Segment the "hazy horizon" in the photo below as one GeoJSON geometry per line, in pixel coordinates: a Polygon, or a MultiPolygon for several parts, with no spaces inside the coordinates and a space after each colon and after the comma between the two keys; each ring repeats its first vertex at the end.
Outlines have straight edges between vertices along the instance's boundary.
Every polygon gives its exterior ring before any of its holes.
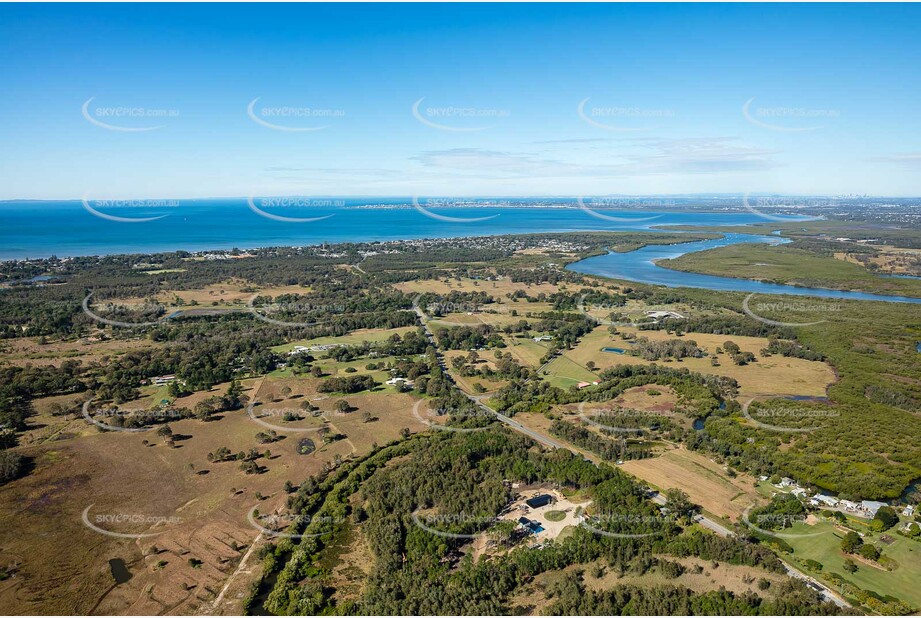
{"type": "MultiPolygon", "coordinates": [[[[777,192],[723,193],[713,192],[691,193],[616,193],[575,195],[571,194],[547,195],[458,194],[450,195],[434,192],[416,197],[471,199],[546,200],[576,200],[580,198],[674,198],[690,200],[695,199],[742,199],[747,195],[751,197],[763,197],[822,198],[847,200],[876,199],[920,199],[921,194],[889,195],[865,195],[821,193],[791,193],[777,192]]],[[[213,200],[245,200],[251,198],[273,198],[296,197],[327,198],[349,200],[405,200],[406,204],[395,203],[390,205],[395,206],[401,205],[412,206],[412,200],[414,196],[393,194],[323,194],[319,193],[305,194],[292,193],[278,194],[265,193],[257,195],[211,195],[196,197],[177,195],[80,196],[57,198],[8,198],[0,199],[0,204],[23,202],[79,202],[83,200],[93,200],[105,199],[117,201],[170,199],[194,201],[213,200]]],[[[442,205],[451,208],[451,203],[442,205]]],[[[597,209],[605,205],[596,205],[597,209]]]]}

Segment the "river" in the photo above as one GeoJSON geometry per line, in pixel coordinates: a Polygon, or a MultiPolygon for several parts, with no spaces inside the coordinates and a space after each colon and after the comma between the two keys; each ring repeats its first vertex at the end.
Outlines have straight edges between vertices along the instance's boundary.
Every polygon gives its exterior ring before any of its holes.
{"type": "Polygon", "coordinates": [[[610,252],[604,255],[593,257],[571,264],[567,268],[577,272],[670,287],[686,287],[776,295],[780,294],[854,300],[870,300],[911,303],[921,303],[921,298],[882,295],[861,292],[802,287],[727,277],[686,272],[668,269],[654,264],[658,260],[675,258],[685,254],[734,244],[759,242],[774,245],[782,244],[788,241],[774,235],[756,235],[728,233],[723,238],[672,245],[649,245],[638,250],[625,253],[610,252]]]}

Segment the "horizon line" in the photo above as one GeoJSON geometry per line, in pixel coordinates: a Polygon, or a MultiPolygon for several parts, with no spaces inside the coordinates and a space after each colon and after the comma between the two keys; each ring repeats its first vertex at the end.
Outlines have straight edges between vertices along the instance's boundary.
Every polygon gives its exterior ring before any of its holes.
{"type": "Polygon", "coordinates": [[[79,202],[83,200],[188,200],[243,200],[261,198],[293,198],[308,197],[315,198],[369,200],[375,199],[398,200],[409,200],[410,206],[414,198],[425,197],[468,199],[488,199],[541,200],[621,197],[626,198],[684,198],[688,199],[713,198],[743,198],[747,196],[777,196],[810,198],[815,197],[835,199],[921,199],[921,195],[876,195],[866,194],[862,195],[818,193],[796,193],[757,191],[758,192],[694,193],[621,193],[566,195],[459,195],[430,193],[411,195],[384,194],[372,195],[306,194],[293,193],[276,194],[208,196],[194,197],[159,196],[106,197],[90,198],[86,196],[63,198],[26,198],[22,197],[0,198],[0,204],[16,202],[79,202]]]}

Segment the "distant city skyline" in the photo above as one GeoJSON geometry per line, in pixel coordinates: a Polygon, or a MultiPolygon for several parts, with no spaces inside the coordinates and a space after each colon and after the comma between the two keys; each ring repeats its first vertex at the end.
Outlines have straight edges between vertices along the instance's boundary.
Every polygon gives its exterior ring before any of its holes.
{"type": "Polygon", "coordinates": [[[6,60],[2,79],[7,95],[0,100],[0,200],[37,199],[218,198],[293,195],[369,197],[433,196],[535,198],[580,196],[779,195],[921,196],[921,121],[918,117],[921,7],[914,5],[703,5],[282,5],[128,5],[0,6],[0,47],[6,60]]]}

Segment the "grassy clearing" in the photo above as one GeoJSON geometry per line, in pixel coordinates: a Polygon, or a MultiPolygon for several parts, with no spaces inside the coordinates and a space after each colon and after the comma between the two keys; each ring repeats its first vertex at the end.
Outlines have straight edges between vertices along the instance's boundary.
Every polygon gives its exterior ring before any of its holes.
{"type": "MultiPolygon", "coordinates": [[[[793,395],[826,396],[826,389],[837,380],[833,368],[827,363],[784,357],[776,355],[766,358],[761,357],[760,350],[768,345],[767,338],[688,333],[682,338],[694,341],[710,355],[702,358],[686,358],[669,364],[703,374],[726,376],[736,379],[740,383],[740,396],[773,395],[793,395]],[[757,362],[742,366],[735,365],[726,354],[716,355],[716,349],[728,340],[734,341],[743,351],[750,351],[758,357],[757,362]],[[715,355],[720,362],[720,366],[712,366],[710,357],[715,355]]],[[[599,371],[621,364],[650,364],[654,363],[628,354],[618,354],[601,351],[605,347],[617,347],[629,350],[630,344],[618,335],[610,335],[605,327],[599,327],[585,337],[575,349],[566,352],[564,356],[583,366],[589,361],[594,362],[599,371]]],[[[620,327],[618,331],[660,342],[675,337],[664,331],[641,331],[632,327],[620,327]]]]}
{"type": "Polygon", "coordinates": [[[546,343],[540,342],[536,342],[530,338],[526,338],[504,337],[508,347],[505,351],[511,353],[516,360],[523,365],[537,368],[540,364],[540,360],[547,352],[549,348],[546,343]]]}
{"type": "Polygon", "coordinates": [[[93,336],[70,340],[41,343],[39,338],[22,338],[12,339],[4,343],[7,347],[3,354],[3,360],[16,365],[32,364],[37,366],[52,365],[59,366],[63,360],[76,360],[86,364],[96,361],[105,363],[108,358],[119,356],[129,351],[159,347],[164,344],[141,338],[98,341],[93,336]]]}
{"type": "Polygon", "coordinates": [[[297,346],[308,346],[338,344],[345,345],[358,345],[364,342],[376,342],[383,341],[389,338],[394,334],[398,334],[402,336],[406,333],[415,329],[415,327],[402,327],[393,329],[362,329],[356,330],[346,335],[334,337],[323,337],[307,340],[300,340],[273,347],[270,349],[275,352],[282,353],[290,352],[297,346]]]}
{"type": "MultiPolygon", "coordinates": [[[[465,278],[458,281],[453,279],[433,280],[418,280],[399,283],[393,286],[406,293],[414,293],[433,292],[439,294],[446,294],[452,291],[471,292],[475,291],[486,292],[498,300],[502,299],[507,300],[505,295],[521,290],[525,291],[531,296],[537,296],[540,292],[551,294],[565,288],[565,286],[558,286],[547,283],[539,284],[517,283],[505,278],[494,281],[488,281],[465,278]]],[[[517,309],[519,304],[522,308],[529,306],[523,301],[519,303],[509,303],[517,309]]]]}
{"type": "Polygon", "coordinates": [[[840,549],[840,543],[844,533],[837,529],[829,521],[821,521],[812,526],[798,522],[783,539],[794,548],[794,555],[798,561],[815,560],[823,565],[822,573],[835,572],[863,589],[885,595],[889,594],[905,600],[915,607],[921,607],[921,588],[917,585],[921,578],[921,543],[901,536],[890,530],[887,534],[895,540],[888,545],[879,542],[879,534],[868,533],[863,542],[876,544],[886,556],[894,560],[897,565],[892,571],[881,570],[855,560],[858,566],[857,572],[852,574],[843,569],[846,556],[840,549]]]}
{"type": "Polygon", "coordinates": [[[161,269],[141,271],[143,274],[152,275],[156,275],[170,273],[177,273],[186,272],[187,269],[177,268],[173,268],[171,269],[161,269]]]}
{"type": "Polygon", "coordinates": [[[261,296],[269,296],[274,297],[286,294],[304,294],[310,292],[310,288],[299,285],[260,287],[246,281],[234,279],[223,282],[189,290],[166,290],[160,293],[157,298],[164,303],[171,303],[177,298],[181,299],[187,305],[193,301],[203,305],[208,305],[213,302],[235,306],[245,305],[257,292],[261,296]]]}
{"type": "Polygon", "coordinates": [[[541,372],[547,374],[542,377],[551,385],[566,389],[581,382],[590,382],[598,380],[598,376],[580,364],[565,355],[561,355],[550,362],[541,372]]]}
{"type": "Polygon", "coordinates": [[[672,388],[654,385],[648,386],[635,387],[625,391],[621,395],[614,399],[614,404],[625,408],[660,413],[668,415],[674,411],[678,401],[678,396],[672,388]]]}
{"type": "Polygon", "coordinates": [[[607,590],[617,585],[648,587],[681,585],[697,592],[703,592],[723,588],[739,595],[748,593],[771,597],[771,590],[763,591],[757,588],[758,579],[766,579],[774,584],[781,582],[784,577],[760,568],[722,563],[715,567],[713,562],[694,557],[682,558],[659,554],[658,558],[682,564],[686,571],[676,578],[668,576],[656,569],[638,576],[627,573],[622,576],[602,562],[574,565],[561,570],[542,573],[517,591],[512,605],[531,609],[531,615],[542,615],[544,611],[554,600],[546,595],[554,584],[561,581],[568,573],[578,570],[584,571],[583,580],[587,589],[595,591],[607,590]]]}

